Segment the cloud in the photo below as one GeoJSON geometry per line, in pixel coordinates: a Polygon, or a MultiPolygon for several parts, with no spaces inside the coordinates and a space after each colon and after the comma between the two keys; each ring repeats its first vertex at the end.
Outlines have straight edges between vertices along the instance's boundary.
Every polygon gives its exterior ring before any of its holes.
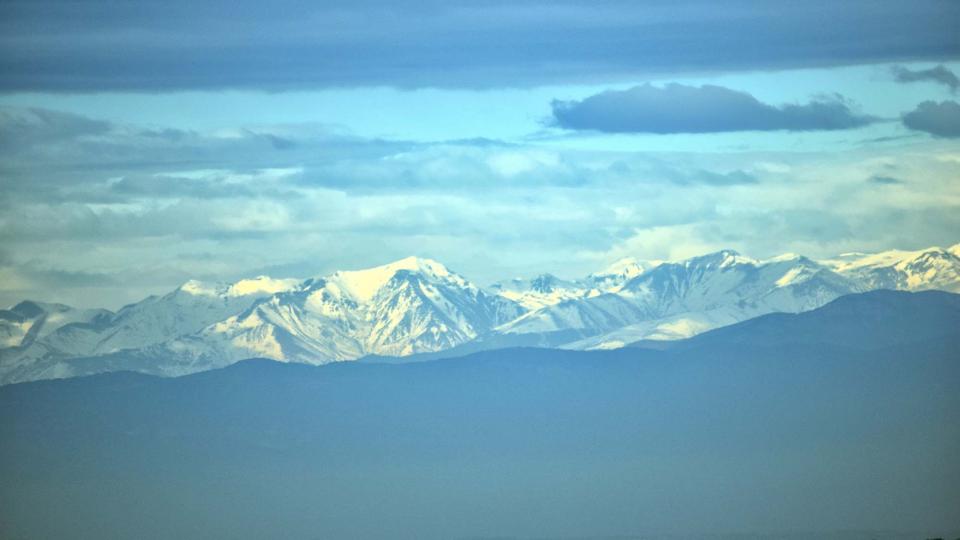
{"type": "Polygon", "coordinates": [[[906,183],[902,180],[894,177],[882,175],[873,175],[866,180],[870,183],[881,185],[894,185],[902,184],[906,183]]]}
{"type": "Polygon", "coordinates": [[[758,184],[759,180],[755,174],[739,169],[723,172],[696,167],[683,166],[673,163],[666,163],[655,160],[640,160],[634,159],[635,164],[631,166],[622,161],[616,163],[612,168],[620,176],[638,181],[648,181],[661,179],[678,186],[707,186],[722,187],[758,184]]]}
{"type": "Polygon", "coordinates": [[[798,131],[833,130],[855,128],[874,122],[875,118],[855,113],[841,96],[823,97],[806,104],[788,104],[777,107],[763,103],[748,93],[712,85],[698,87],[672,83],[661,88],[647,84],[620,91],[609,90],[578,101],[553,101],[552,108],[555,124],[563,128],[577,130],[590,130],[613,133],[709,133],[743,131],[768,131],[781,130],[798,131]]]}
{"type": "Polygon", "coordinates": [[[203,171],[199,174],[187,175],[164,174],[150,175],[138,174],[130,175],[105,183],[104,189],[107,193],[118,195],[121,201],[125,198],[156,199],[181,198],[207,199],[254,198],[294,198],[299,195],[286,184],[288,179],[301,173],[299,169],[289,170],[257,170],[242,174],[224,170],[203,171]]]}
{"type": "Polygon", "coordinates": [[[0,107],[0,150],[12,151],[39,144],[47,144],[87,136],[102,135],[111,129],[109,123],[69,113],[38,108],[0,107]]]}
{"type": "MultiPolygon", "coordinates": [[[[654,245],[626,243],[641,230],[686,230],[675,238],[678,252],[730,246],[760,257],[788,249],[813,255],[861,249],[855,242],[886,247],[956,243],[958,161],[940,142],[925,140],[903,152],[888,146],[845,147],[843,152],[747,151],[675,152],[621,151],[477,140],[420,143],[344,136],[316,126],[278,125],[204,133],[186,130],[147,129],[70,116],[66,129],[50,129],[16,152],[0,152],[0,302],[35,298],[111,307],[169,290],[187,278],[232,280],[270,270],[304,278],[343,268],[361,268],[414,254],[435,257],[482,284],[513,274],[551,272],[571,278],[604,267],[618,244],[635,257],[651,256],[654,245]],[[879,189],[864,180],[874,173],[911,179],[910,190],[879,189]],[[278,149],[265,133],[295,143],[278,149]]],[[[18,128],[1,125],[16,137],[18,128]]]]}
{"type": "Polygon", "coordinates": [[[926,132],[937,137],[950,138],[960,137],[960,104],[954,101],[944,101],[940,102],[930,101],[921,102],[913,111],[902,114],[902,123],[909,129],[926,132]]]}
{"type": "Polygon", "coordinates": [[[28,261],[18,264],[12,260],[0,261],[0,281],[3,285],[0,289],[0,305],[11,305],[24,299],[58,302],[70,301],[75,299],[72,293],[82,289],[96,290],[99,295],[108,294],[121,286],[114,275],[109,273],[57,268],[35,261],[28,261]]]}
{"type": "Polygon", "coordinates": [[[893,66],[892,70],[894,77],[897,82],[905,83],[923,81],[928,81],[944,85],[954,92],[960,87],[960,80],[953,72],[941,64],[936,67],[924,70],[911,70],[902,66],[893,66]]]}
{"type": "Polygon", "coordinates": [[[207,133],[174,129],[147,129],[136,126],[117,124],[59,111],[5,107],[0,109],[0,189],[7,199],[0,198],[0,209],[15,197],[21,202],[73,202],[115,204],[134,200],[184,197],[203,198],[281,198],[295,196],[290,187],[294,180],[272,178],[270,174],[289,169],[318,169],[340,161],[371,161],[418,148],[418,143],[362,138],[339,134],[320,126],[305,125],[265,126],[207,133]]]}
{"type": "Polygon", "coordinates": [[[737,170],[725,173],[720,173],[701,169],[692,172],[678,178],[677,183],[684,184],[697,183],[718,186],[726,186],[750,184],[754,184],[758,183],[758,179],[754,175],[741,170],[737,170]]]}
{"type": "Polygon", "coordinates": [[[338,0],[324,2],[232,0],[154,2],[145,0],[116,3],[82,0],[75,2],[0,2],[0,91],[88,92],[103,91],[160,91],[237,88],[274,90],[367,86],[490,88],[635,78],[653,73],[773,69],[956,57],[960,52],[955,23],[960,17],[960,4],[946,1],[812,0],[804,3],[758,0],[733,0],[719,4],[685,0],[667,2],[507,0],[486,1],[338,0]]]}

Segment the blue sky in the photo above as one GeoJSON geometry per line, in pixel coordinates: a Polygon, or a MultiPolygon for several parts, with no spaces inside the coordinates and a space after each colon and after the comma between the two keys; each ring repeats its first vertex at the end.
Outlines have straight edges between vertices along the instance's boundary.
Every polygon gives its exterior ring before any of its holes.
{"type": "Polygon", "coordinates": [[[548,271],[570,278],[593,271],[622,256],[665,259],[730,247],[760,258],[791,250],[817,257],[853,250],[909,249],[960,242],[960,109],[956,76],[960,71],[960,8],[953,2],[823,3],[732,2],[722,7],[696,2],[565,2],[329,2],[310,6],[284,2],[266,11],[256,3],[173,3],[164,11],[151,4],[11,2],[1,8],[0,66],[7,74],[0,86],[0,303],[29,298],[111,307],[167,290],[189,278],[228,280],[262,273],[301,277],[376,264],[411,254],[434,257],[478,282],[548,271]]]}

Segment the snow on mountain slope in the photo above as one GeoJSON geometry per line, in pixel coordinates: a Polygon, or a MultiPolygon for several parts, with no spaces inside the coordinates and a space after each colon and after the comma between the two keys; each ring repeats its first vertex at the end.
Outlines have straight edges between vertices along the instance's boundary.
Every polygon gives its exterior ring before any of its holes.
{"type": "Polygon", "coordinates": [[[625,258],[615,262],[602,271],[589,274],[586,278],[575,280],[563,280],[551,274],[543,274],[531,279],[516,278],[495,283],[488,289],[493,293],[518,303],[526,309],[532,311],[571,300],[599,296],[605,293],[616,291],[626,281],[658,266],[663,261],[639,261],[633,258],[625,258]]]}
{"type": "Polygon", "coordinates": [[[243,313],[205,328],[197,338],[179,340],[170,347],[171,351],[213,358],[218,362],[259,356],[281,360],[314,363],[355,359],[367,354],[398,355],[440,351],[469,341],[498,324],[517,317],[523,309],[510,301],[485,293],[462,277],[435,261],[417,258],[409,258],[366,270],[338,272],[328,277],[309,280],[296,290],[278,294],[256,304],[243,313]]]}
{"type": "Polygon", "coordinates": [[[437,280],[434,276],[405,270],[399,272],[377,293],[369,318],[372,328],[366,342],[366,351],[383,355],[406,355],[418,352],[432,352],[442,350],[468,341],[502,321],[514,319],[521,311],[502,299],[486,294],[459,276],[451,274],[445,279],[437,280]]]}
{"type": "MultiPolygon", "coordinates": [[[[309,362],[318,358],[337,360],[353,358],[362,354],[363,348],[357,337],[365,325],[358,303],[349,293],[335,284],[322,279],[308,280],[296,290],[274,295],[254,305],[246,311],[203,329],[194,340],[198,338],[204,354],[213,357],[235,360],[257,356],[276,359],[309,362]]],[[[177,340],[176,345],[183,346],[185,340],[177,340]]]]}
{"type": "Polygon", "coordinates": [[[580,340],[587,347],[610,347],[623,342],[624,336],[611,333],[629,326],[628,335],[640,339],[673,334],[682,337],[710,328],[715,324],[724,324],[775,311],[797,312],[815,308],[841,295],[862,290],[858,284],[809,259],[794,255],[787,255],[764,261],[750,259],[730,250],[726,250],[674,263],[663,263],[627,281],[614,292],[548,307],[531,312],[497,330],[509,333],[530,333],[572,328],[607,337],[580,340]],[[684,329],[675,328],[668,333],[662,325],[679,323],[675,316],[685,314],[689,322],[684,329]],[[705,313],[723,313],[723,317],[710,317],[705,313]]]}
{"type": "Polygon", "coordinates": [[[804,257],[790,254],[763,261],[751,259],[729,250],[725,250],[675,263],[666,263],[624,284],[620,293],[665,315],[687,312],[701,312],[732,305],[753,311],[801,311],[818,307],[839,295],[861,291],[857,284],[804,257]]]}
{"type": "Polygon", "coordinates": [[[665,261],[641,261],[631,257],[627,257],[616,261],[600,272],[593,273],[587,276],[583,281],[591,288],[606,292],[610,291],[617,288],[627,281],[662,264],[665,261]]]}
{"type": "Polygon", "coordinates": [[[64,328],[45,339],[45,344],[56,351],[62,351],[77,355],[88,355],[105,354],[127,349],[145,347],[199,331],[209,325],[236,314],[248,308],[256,301],[278,291],[295,287],[296,280],[273,280],[262,277],[232,284],[206,283],[194,280],[189,281],[170,293],[159,297],[154,296],[122,308],[109,321],[99,325],[78,325],[64,328]]]}
{"type": "Polygon", "coordinates": [[[960,292],[960,243],[948,249],[935,247],[914,251],[892,250],[874,254],[848,253],[831,260],[821,261],[826,265],[831,267],[840,274],[859,281],[871,289],[893,289],[914,291],[933,289],[960,292]]]}
{"type": "Polygon", "coordinates": [[[86,357],[109,354],[124,350],[145,349],[200,330],[211,324],[249,308],[252,303],[267,296],[279,288],[294,286],[296,280],[273,280],[263,277],[230,284],[213,284],[192,280],[164,296],[152,296],[113,313],[103,310],[77,310],[75,315],[61,309],[50,314],[58,326],[53,330],[16,346],[0,351],[0,382],[5,382],[10,373],[28,368],[32,364],[44,359],[86,357]],[[80,312],[89,312],[81,317],[80,312]]]}
{"type": "Polygon", "coordinates": [[[173,375],[220,367],[251,356],[312,363],[356,359],[369,354],[397,356],[439,352],[470,343],[484,345],[550,335],[550,344],[582,349],[615,348],[640,339],[677,339],[770,312],[799,312],[819,307],[841,295],[880,288],[960,290],[960,247],[959,243],[948,250],[891,251],[873,255],[848,254],[820,263],[794,253],[759,261],[728,250],[676,262],[620,260],[604,270],[576,280],[563,280],[547,273],[532,279],[503,280],[485,291],[433,260],[411,257],[370,269],[339,272],[303,281],[261,277],[225,284],[190,281],[168,294],[148,298],[113,313],[103,310],[77,310],[60,305],[24,302],[0,314],[0,383],[126,369],[173,375]]]}
{"type": "Polygon", "coordinates": [[[592,289],[582,283],[571,281],[563,280],[551,274],[543,274],[531,279],[516,278],[497,282],[488,288],[492,293],[517,303],[527,310],[534,310],[572,299],[581,298],[590,294],[592,289]]]}
{"type": "Polygon", "coordinates": [[[496,328],[497,332],[508,334],[543,333],[572,329],[583,330],[589,333],[595,333],[616,328],[655,316],[655,314],[644,306],[639,305],[620,295],[612,293],[605,293],[598,296],[568,300],[527,313],[515,320],[496,328]]]}
{"type": "Polygon", "coordinates": [[[684,313],[624,326],[611,332],[586,338],[564,345],[560,348],[576,350],[594,350],[617,349],[642,340],[652,340],[669,341],[687,338],[712,329],[733,324],[742,320],[742,314],[734,307],[726,307],[703,312],[684,313]]]}
{"type": "Polygon", "coordinates": [[[365,303],[371,301],[378,292],[402,270],[422,275],[433,281],[447,281],[457,286],[467,288],[472,287],[463,277],[451,272],[441,264],[429,259],[414,257],[408,257],[391,263],[367,269],[352,271],[340,271],[325,279],[330,283],[334,284],[344,290],[357,302],[365,303]]]}

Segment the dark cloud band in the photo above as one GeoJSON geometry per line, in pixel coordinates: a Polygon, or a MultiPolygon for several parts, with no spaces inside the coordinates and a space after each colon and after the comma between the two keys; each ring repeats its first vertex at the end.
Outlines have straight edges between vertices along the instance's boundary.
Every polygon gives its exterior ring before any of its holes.
{"type": "Polygon", "coordinates": [[[789,104],[777,107],[763,103],[748,93],[711,85],[696,87],[672,83],[661,88],[647,84],[622,91],[607,91],[579,101],[554,101],[552,105],[554,120],[558,127],[576,130],[590,130],[613,133],[710,133],[744,131],[772,131],[779,130],[800,131],[833,130],[855,128],[874,122],[874,118],[856,113],[845,100],[838,96],[822,99],[805,104],[789,104]]]}
{"type": "Polygon", "coordinates": [[[653,73],[710,70],[768,69],[946,58],[960,55],[960,35],[956,31],[960,3],[938,0],[895,1],[821,0],[802,2],[747,0],[713,3],[688,0],[643,2],[608,0],[598,2],[530,0],[448,1],[372,0],[309,2],[295,0],[190,2],[184,0],[112,2],[93,0],[38,2],[20,0],[0,3],[0,91],[151,91],[238,88],[275,90],[369,85],[490,88],[631,78],[653,73]]]}
{"type": "Polygon", "coordinates": [[[956,74],[941,64],[936,67],[924,70],[911,70],[902,66],[894,66],[892,69],[895,80],[902,83],[919,82],[931,82],[943,85],[955,92],[960,86],[960,81],[956,74]]]}

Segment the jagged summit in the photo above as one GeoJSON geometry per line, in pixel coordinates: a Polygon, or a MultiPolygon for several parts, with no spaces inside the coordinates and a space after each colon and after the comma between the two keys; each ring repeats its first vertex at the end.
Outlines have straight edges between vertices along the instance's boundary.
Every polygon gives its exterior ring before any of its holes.
{"type": "Polygon", "coordinates": [[[462,285],[466,285],[466,280],[450,271],[442,264],[432,259],[411,256],[386,264],[366,269],[347,271],[338,271],[324,279],[347,293],[358,302],[368,302],[372,300],[378,291],[394,277],[398,271],[404,270],[422,274],[431,279],[452,281],[462,285]]]}
{"type": "Polygon", "coordinates": [[[730,249],[724,249],[715,252],[689,258],[681,263],[689,267],[694,266],[708,266],[713,265],[722,268],[726,268],[735,265],[741,264],[756,265],[759,261],[742,255],[737,251],[730,249]]]}
{"type": "Polygon", "coordinates": [[[548,273],[544,273],[539,275],[531,281],[531,289],[538,292],[545,293],[553,292],[555,288],[560,281],[556,276],[548,273]]]}
{"type": "Polygon", "coordinates": [[[633,257],[624,257],[612,263],[601,271],[592,274],[590,275],[595,277],[610,276],[622,276],[626,278],[633,277],[643,272],[660,263],[662,261],[641,261],[633,257]]]}
{"type": "Polygon", "coordinates": [[[916,290],[939,289],[960,293],[960,254],[954,252],[955,246],[949,249],[934,247],[914,251],[892,250],[872,254],[848,253],[822,262],[837,272],[862,282],[869,288],[880,289],[891,289],[916,290]]]}

